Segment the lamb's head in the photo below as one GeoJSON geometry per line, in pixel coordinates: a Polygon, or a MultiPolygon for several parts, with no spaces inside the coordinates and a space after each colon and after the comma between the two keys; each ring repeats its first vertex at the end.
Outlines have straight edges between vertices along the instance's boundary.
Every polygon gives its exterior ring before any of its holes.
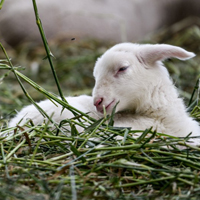
{"type": "Polygon", "coordinates": [[[153,45],[147,44],[141,45],[129,43],[122,43],[115,46],[108,50],[98,59],[94,68],[95,86],[93,92],[94,104],[99,112],[103,112],[103,105],[109,114],[118,101],[119,102],[116,109],[116,112],[128,110],[135,110],[138,106],[142,106],[142,103],[147,96],[145,95],[151,96],[154,88],[162,82],[165,81],[171,83],[167,69],[162,65],[161,61],[167,58],[174,57],[183,60],[188,59],[196,55],[181,48],[169,45],[163,44],[159,44],[153,45]]]}

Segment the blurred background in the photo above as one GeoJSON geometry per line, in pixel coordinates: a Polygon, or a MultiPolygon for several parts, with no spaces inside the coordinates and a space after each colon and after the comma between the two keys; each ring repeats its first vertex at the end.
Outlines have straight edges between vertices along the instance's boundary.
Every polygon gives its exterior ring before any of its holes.
{"type": "MultiPolygon", "coordinates": [[[[200,66],[199,48],[200,40],[200,0],[94,0],[38,0],[37,4],[41,20],[52,52],[55,57],[54,64],[64,94],[68,95],[91,94],[94,83],[92,72],[96,59],[110,47],[116,43],[125,42],[152,43],[165,43],[179,46],[184,48],[197,54],[195,58],[185,62],[174,59],[167,60],[165,63],[176,85],[180,90],[180,94],[185,98],[186,104],[190,97],[196,82],[199,76],[200,66]]],[[[21,66],[20,71],[49,91],[58,94],[56,86],[47,60],[44,59],[46,55],[35,19],[33,7],[31,0],[6,0],[0,13],[0,41],[5,47],[15,66],[21,66]]],[[[24,105],[29,103],[20,88],[13,75],[7,71],[0,69],[0,116],[8,117],[15,107],[17,110],[24,105]]],[[[45,97],[24,83],[31,96],[36,100],[44,99],[45,97]]],[[[2,51],[0,51],[0,59],[5,58],[2,51]]]]}

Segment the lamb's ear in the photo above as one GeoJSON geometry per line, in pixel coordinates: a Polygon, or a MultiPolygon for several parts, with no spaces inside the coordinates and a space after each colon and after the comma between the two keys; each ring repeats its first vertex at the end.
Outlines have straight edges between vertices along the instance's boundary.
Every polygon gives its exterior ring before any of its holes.
{"type": "Polygon", "coordinates": [[[148,44],[146,45],[141,45],[140,48],[140,55],[139,55],[142,61],[149,64],[153,64],[157,61],[162,61],[168,58],[172,58],[173,57],[177,58],[181,60],[186,60],[191,58],[195,56],[195,54],[191,52],[189,52],[179,47],[174,46],[165,44],[148,45],[148,44]]]}

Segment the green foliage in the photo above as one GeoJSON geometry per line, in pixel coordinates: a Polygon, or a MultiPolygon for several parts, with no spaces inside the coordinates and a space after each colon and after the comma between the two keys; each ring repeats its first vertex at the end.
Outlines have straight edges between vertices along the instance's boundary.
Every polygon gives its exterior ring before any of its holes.
{"type": "MultiPolygon", "coordinates": [[[[86,131],[74,136],[63,125],[63,131],[65,128],[65,135],[56,136],[57,128],[47,124],[36,126],[30,123],[23,127],[16,127],[13,134],[5,137],[1,137],[1,157],[0,164],[2,175],[0,178],[2,195],[11,198],[24,198],[24,194],[29,194],[29,200],[38,195],[42,198],[47,195],[49,199],[73,199],[74,194],[79,199],[130,199],[136,197],[143,199],[150,199],[158,197],[171,198],[191,197],[200,195],[199,186],[199,171],[200,167],[199,160],[200,148],[193,147],[182,138],[171,137],[148,129],[144,131],[136,131],[125,128],[116,128],[105,125],[101,120],[98,123],[90,121],[90,129],[88,130],[83,118],[80,123],[84,126],[86,131]],[[134,139],[134,135],[142,133],[138,139],[134,139]],[[126,133],[126,141],[123,141],[119,136],[123,137],[126,133]]],[[[11,128],[2,130],[1,135],[11,132],[11,128]]]]}

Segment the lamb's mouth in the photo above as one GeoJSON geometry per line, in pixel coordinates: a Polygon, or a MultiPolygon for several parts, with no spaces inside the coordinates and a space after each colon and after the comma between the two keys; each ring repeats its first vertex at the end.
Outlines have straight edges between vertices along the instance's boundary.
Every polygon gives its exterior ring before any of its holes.
{"type": "MultiPolygon", "coordinates": [[[[111,105],[116,101],[114,99],[112,102],[108,104],[105,108],[106,112],[110,109],[111,105]]],[[[99,112],[103,113],[103,109],[99,112]]]]}

